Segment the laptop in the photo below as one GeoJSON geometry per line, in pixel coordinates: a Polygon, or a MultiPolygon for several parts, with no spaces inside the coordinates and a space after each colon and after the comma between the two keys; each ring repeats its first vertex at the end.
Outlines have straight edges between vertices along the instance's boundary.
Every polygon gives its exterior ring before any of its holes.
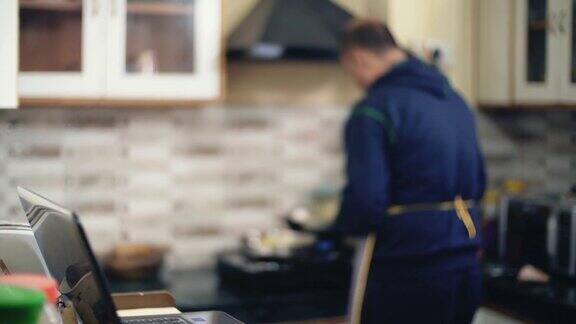
{"type": "Polygon", "coordinates": [[[18,194],[31,226],[49,271],[58,284],[62,299],[73,304],[78,315],[84,324],[159,323],[192,324],[196,323],[209,324],[232,324],[241,323],[225,313],[219,312],[185,313],[181,314],[127,317],[119,318],[109,290],[107,281],[97,262],[82,225],[76,214],[24,188],[18,188],[18,194]]]}

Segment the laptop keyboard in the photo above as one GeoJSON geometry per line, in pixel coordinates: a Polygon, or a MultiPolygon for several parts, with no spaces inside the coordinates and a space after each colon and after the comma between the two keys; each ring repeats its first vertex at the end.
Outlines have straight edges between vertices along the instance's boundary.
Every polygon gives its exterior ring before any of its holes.
{"type": "Polygon", "coordinates": [[[166,318],[158,317],[153,317],[149,318],[129,319],[122,319],[122,324],[188,324],[191,323],[181,318],[175,317],[164,317],[166,318]]]}

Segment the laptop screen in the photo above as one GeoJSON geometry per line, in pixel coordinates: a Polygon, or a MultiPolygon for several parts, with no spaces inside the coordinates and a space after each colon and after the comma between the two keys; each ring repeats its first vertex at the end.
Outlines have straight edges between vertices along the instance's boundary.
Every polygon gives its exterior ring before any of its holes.
{"type": "Polygon", "coordinates": [[[22,203],[38,244],[51,274],[58,284],[60,292],[65,299],[72,302],[76,311],[83,322],[88,324],[109,323],[119,323],[116,312],[103,277],[80,224],[73,213],[34,193],[22,188],[18,188],[18,194],[22,203]]]}

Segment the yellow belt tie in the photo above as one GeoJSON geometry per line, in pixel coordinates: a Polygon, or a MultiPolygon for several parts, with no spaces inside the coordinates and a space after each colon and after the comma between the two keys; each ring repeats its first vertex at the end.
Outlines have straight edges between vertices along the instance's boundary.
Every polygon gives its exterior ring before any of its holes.
{"type": "Polygon", "coordinates": [[[404,205],[398,205],[392,206],[387,210],[387,214],[391,216],[397,216],[408,212],[431,211],[442,211],[455,210],[459,219],[463,222],[467,230],[469,238],[473,239],[476,235],[476,229],[468,209],[474,206],[474,200],[463,200],[459,194],[453,201],[448,201],[430,204],[428,203],[404,205]]]}
{"type": "Polygon", "coordinates": [[[455,209],[459,218],[464,224],[468,232],[469,239],[476,238],[476,229],[471,216],[468,210],[469,207],[459,194],[455,199],[454,202],[455,209]]]}
{"type": "MultiPolygon", "coordinates": [[[[476,238],[477,232],[471,216],[468,210],[475,202],[471,200],[463,200],[461,196],[457,195],[453,201],[448,201],[435,204],[421,204],[401,205],[391,206],[387,211],[388,215],[395,216],[408,212],[431,210],[449,210],[454,209],[458,217],[463,223],[468,233],[469,239],[476,238]]],[[[353,296],[351,319],[351,324],[360,324],[364,298],[371,262],[376,241],[376,234],[372,233],[367,237],[356,281],[355,289],[353,296]]]]}

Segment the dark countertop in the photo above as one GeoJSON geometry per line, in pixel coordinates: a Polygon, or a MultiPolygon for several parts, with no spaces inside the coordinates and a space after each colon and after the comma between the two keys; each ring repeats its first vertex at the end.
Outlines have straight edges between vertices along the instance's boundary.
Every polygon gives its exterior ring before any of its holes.
{"type": "Polygon", "coordinates": [[[494,267],[503,267],[496,263],[491,263],[484,266],[484,303],[489,307],[503,312],[516,318],[532,322],[543,323],[576,323],[576,281],[554,278],[549,283],[521,282],[516,281],[516,272],[513,270],[507,270],[505,274],[494,275],[494,267]]]}
{"type": "Polygon", "coordinates": [[[182,311],[220,310],[226,312],[247,323],[281,321],[290,321],[321,318],[331,318],[345,315],[348,297],[348,289],[326,289],[295,291],[284,291],[272,292],[240,290],[230,287],[220,286],[216,271],[212,269],[200,269],[196,270],[175,271],[164,274],[162,281],[158,280],[131,282],[111,280],[110,285],[113,292],[124,292],[162,290],[169,290],[176,299],[177,307],[182,311]]]}
{"type": "MultiPolygon", "coordinates": [[[[294,291],[281,291],[273,292],[240,290],[220,285],[215,269],[201,269],[199,270],[176,271],[165,274],[163,281],[156,280],[136,282],[111,281],[111,287],[114,292],[146,291],[155,290],[168,290],[174,295],[179,309],[183,311],[222,310],[248,323],[298,320],[339,317],[345,315],[348,297],[348,289],[326,289],[294,291]]],[[[526,321],[542,323],[576,323],[576,282],[556,279],[548,283],[518,283],[512,273],[495,276],[490,270],[494,263],[484,266],[484,304],[488,307],[526,321]]]]}

